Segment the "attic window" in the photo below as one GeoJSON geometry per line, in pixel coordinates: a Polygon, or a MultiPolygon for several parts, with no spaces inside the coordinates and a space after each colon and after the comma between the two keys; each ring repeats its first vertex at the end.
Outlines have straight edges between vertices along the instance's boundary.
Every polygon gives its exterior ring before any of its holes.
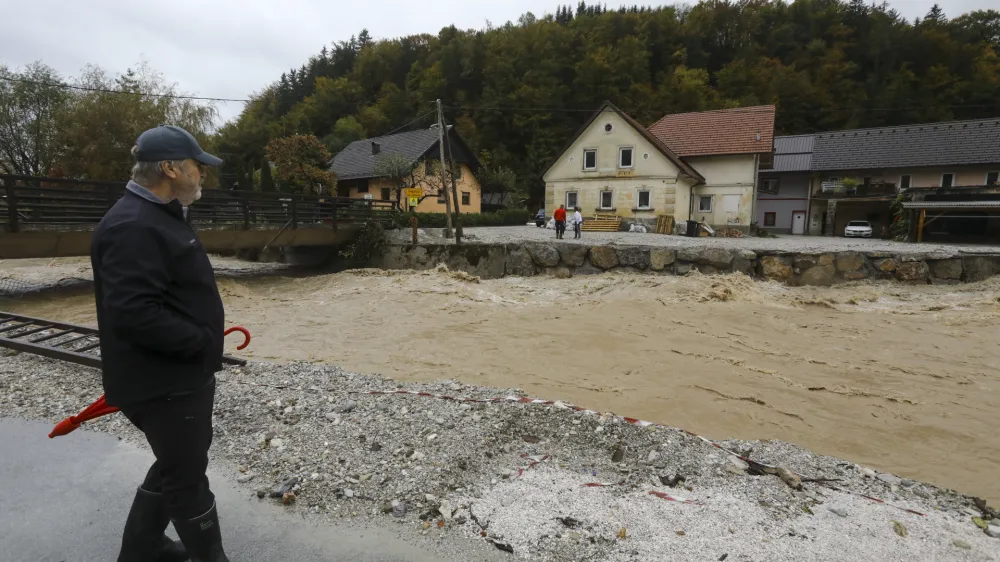
{"type": "Polygon", "coordinates": [[[597,157],[597,149],[585,149],[584,153],[583,170],[597,170],[596,156],[597,157]]]}
{"type": "Polygon", "coordinates": [[[611,123],[607,123],[604,128],[607,133],[609,133],[613,130],[613,126],[611,123]]]}

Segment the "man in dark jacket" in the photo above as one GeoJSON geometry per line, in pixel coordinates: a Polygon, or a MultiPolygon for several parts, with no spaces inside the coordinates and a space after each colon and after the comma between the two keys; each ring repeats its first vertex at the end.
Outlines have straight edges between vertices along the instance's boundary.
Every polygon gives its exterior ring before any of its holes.
{"type": "Polygon", "coordinates": [[[106,403],[117,407],[146,437],[156,459],[137,491],[125,528],[118,562],[180,562],[189,558],[195,562],[229,562],[223,550],[215,502],[206,474],[211,441],[216,372],[220,371],[223,348],[224,312],[209,259],[196,234],[185,221],[185,209],[199,198],[206,166],[220,166],[221,160],[203,151],[191,134],[177,127],[161,126],[142,133],[132,151],[136,161],[125,195],[112,207],[94,232],[91,251],[106,403]],[[183,546],[163,535],[169,521],[173,522],[183,546]]]}

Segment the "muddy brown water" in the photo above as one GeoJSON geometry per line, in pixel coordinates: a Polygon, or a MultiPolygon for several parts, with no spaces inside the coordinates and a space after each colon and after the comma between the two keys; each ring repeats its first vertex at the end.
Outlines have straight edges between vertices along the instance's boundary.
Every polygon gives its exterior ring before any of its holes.
{"type": "MultiPolygon", "coordinates": [[[[617,274],[559,280],[548,278],[476,280],[452,271],[394,272],[365,270],[313,277],[219,280],[229,323],[243,324],[255,334],[251,347],[238,353],[252,359],[317,361],[406,380],[458,379],[471,384],[521,388],[530,394],[680,427],[714,438],[780,439],[869,466],[1000,502],[1000,388],[998,336],[1000,280],[957,286],[905,286],[897,284],[858,284],[828,288],[791,288],[738,275],[669,277],[617,274]]],[[[85,293],[0,302],[0,309],[78,323],[94,323],[93,296],[85,293]]]]}

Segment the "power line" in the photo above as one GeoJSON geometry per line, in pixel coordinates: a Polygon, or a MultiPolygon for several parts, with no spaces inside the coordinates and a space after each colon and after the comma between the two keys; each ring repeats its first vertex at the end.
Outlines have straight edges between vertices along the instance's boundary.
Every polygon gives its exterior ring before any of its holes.
{"type": "Polygon", "coordinates": [[[248,103],[263,100],[208,97],[165,94],[158,94],[137,92],[80,86],[67,84],[53,83],[18,78],[4,77],[0,77],[0,80],[50,87],[92,92],[131,95],[139,95],[157,98],[194,100],[205,101],[236,102],[248,103]]]}

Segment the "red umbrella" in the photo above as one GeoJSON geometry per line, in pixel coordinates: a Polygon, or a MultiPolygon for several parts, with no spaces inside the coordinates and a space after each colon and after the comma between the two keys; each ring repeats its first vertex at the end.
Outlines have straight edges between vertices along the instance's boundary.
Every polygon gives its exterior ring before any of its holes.
{"type": "MultiPolygon", "coordinates": [[[[65,435],[73,431],[79,427],[81,423],[118,411],[117,407],[109,406],[106,404],[105,395],[102,396],[75,416],[71,416],[59,422],[48,436],[50,439],[59,436],[65,435]]],[[[238,350],[242,350],[248,346],[251,340],[250,332],[242,326],[235,326],[223,332],[225,336],[235,332],[241,332],[244,336],[244,342],[237,347],[238,350]]]]}

